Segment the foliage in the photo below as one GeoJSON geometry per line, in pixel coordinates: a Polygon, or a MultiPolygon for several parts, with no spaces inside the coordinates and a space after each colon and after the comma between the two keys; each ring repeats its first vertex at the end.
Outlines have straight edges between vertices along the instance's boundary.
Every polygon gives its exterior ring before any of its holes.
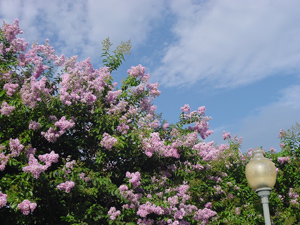
{"type": "MultiPolygon", "coordinates": [[[[123,80],[121,88],[117,90],[110,73],[121,65],[130,49],[130,42],[123,43],[110,53],[111,44],[107,38],[103,43],[102,53],[104,68],[93,69],[89,59],[77,63],[77,57],[57,56],[47,40],[44,45],[33,44],[28,50],[28,43],[16,36],[22,33],[16,20],[14,24],[4,24],[0,32],[0,188],[0,219],[3,224],[206,224],[263,224],[262,210],[260,200],[247,184],[244,172],[251,155],[251,149],[244,155],[240,150],[241,140],[224,132],[223,137],[229,144],[219,146],[213,142],[205,142],[206,138],[213,132],[209,130],[209,118],[205,114],[205,107],[199,107],[197,111],[192,111],[188,105],[182,107],[179,123],[170,124],[161,121],[152,102],[155,97],[159,96],[158,83],[152,84],[148,82],[150,75],[145,73],[145,68],[139,65],[128,70],[128,76],[123,80]]],[[[273,148],[265,154],[275,163],[278,170],[278,178],[270,199],[271,217],[275,224],[292,224],[300,219],[298,199],[300,190],[299,182],[299,124],[289,132],[280,132],[283,150],[277,154],[273,148]]]]}

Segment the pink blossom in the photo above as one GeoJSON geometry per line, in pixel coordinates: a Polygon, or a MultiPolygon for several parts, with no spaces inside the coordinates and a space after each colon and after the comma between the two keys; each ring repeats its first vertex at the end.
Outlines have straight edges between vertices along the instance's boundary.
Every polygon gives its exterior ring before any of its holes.
{"type": "Polygon", "coordinates": [[[124,112],[126,111],[126,107],[128,104],[129,103],[123,100],[122,100],[120,101],[119,101],[117,105],[115,105],[111,104],[111,108],[109,109],[108,110],[107,114],[121,114],[119,113],[124,112]]]}
{"type": "Polygon", "coordinates": [[[201,122],[196,122],[194,128],[193,126],[193,130],[198,132],[200,135],[202,139],[206,139],[207,137],[213,133],[213,131],[209,130],[210,127],[208,122],[207,121],[211,118],[206,118],[200,121],[201,122]]]}
{"type": "Polygon", "coordinates": [[[24,104],[32,108],[35,108],[37,103],[38,102],[42,101],[42,96],[50,96],[50,94],[52,90],[47,88],[45,84],[49,81],[48,80],[44,75],[40,80],[37,80],[37,78],[33,76],[32,76],[28,79],[27,79],[20,90],[23,103],[24,104]]]}
{"type": "Polygon", "coordinates": [[[281,129],[280,128],[279,136],[277,137],[281,138],[283,136],[283,132],[285,132],[281,129]]]}
{"type": "Polygon", "coordinates": [[[0,171],[3,171],[4,170],[6,165],[8,162],[10,158],[9,154],[7,157],[2,151],[0,154],[0,171]]]}
{"type": "Polygon", "coordinates": [[[186,113],[189,114],[191,109],[190,110],[190,106],[187,104],[185,104],[184,107],[181,107],[181,111],[186,113]]]}
{"type": "Polygon", "coordinates": [[[122,134],[126,134],[130,127],[125,122],[121,122],[117,127],[117,131],[121,132],[122,134]]]}
{"type": "Polygon", "coordinates": [[[282,165],[286,162],[290,162],[290,156],[285,156],[287,157],[278,157],[277,161],[282,165]]]}
{"type": "Polygon", "coordinates": [[[5,206],[7,202],[7,195],[2,193],[0,190],[0,208],[5,206]]]}
{"type": "Polygon", "coordinates": [[[220,151],[220,150],[215,148],[213,140],[212,142],[204,143],[206,142],[201,142],[195,145],[192,149],[197,151],[199,155],[200,156],[202,157],[204,161],[208,161],[215,160],[218,158],[220,151]]]}
{"type": "Polygon", "coordinates": [[[74,123],[73,119],[67,120],[66,119],[64,115],[61,119],[54,124],[58,129],[59,127],[59,131],[56,130],[52,127],[49,128],[47,132],[41,132],[41,135],[45,137],[46,138],[48,142],[52,142],[52,143],[56,142],[58,138],[64,134],[67,130],[74,127],[75,125],[75,121],[74,123]]]}
{"type": "Polygon", "coordinates": [[[185,147],[193,147],[196,143],[198,140],[198,136],[197,132],[195,132],[187,134],[184,138],[185,139],[183,145],[185,147]]]}
{"type": "Polygon", "coordinates": [[[205,204],[205,208],[212,209],[212,203],[210,202],[208,202],[205,204]]]}
{"type": "Polygon", "coordinates": [[[162,127],[164,129],[162,130],[167,130],[169,126],[169,123],[167,122],[165,123],[164,123],[162,127]]]}
{"type": "Polygon", "coordinates": [[[178,197],[176,194],[175,196],[171,197],[168,198],[168,201],[169,205],[175,207],[175,204],[176,206],[179,202],[178,197]]]}
{"type": "Polygon", "coordinates": [[[32,203],[28,200],[27,199],[25,200],[19,204],[18,205],[18,210],[19,208],[24,215],[28,215],[29,213],[34,211],[37,205],[36,203],[32,203]]]}
{"type": "Polygon", "coordinates": [[[10,115],[15,108],[15,106],[13,106],[7,105],[9,104],[5,101],[3,101],[1,107],[0,111],[2,115],[10,116],[10,115]]]}
{"type": "Polygon", "coordinates": [[[36,130],[38,130],[40,127],[41,126],[39,122],[33,121],[31,120],[29,124],[29,129],[36,130]]]}
{"type": "Polygon", "coordinates": [[[227,134],[224,130],[223,132],[223,140],[230,139],[231,138],[231,134],[228,132],[227,134]]]}
{"type": "Polygon", "coordinates": [[[139,186],[141,182],[139,181],[141,180],[140,173],[138,171],[134,173],[131,173],[127,171],[126,173],[126,177],[131,179],[128,181],[131,183],[132,183],[134,189],[139,186]]]}
{"type": "Polygon", "coordinates": [[[128,76],[137,77],[143,77],[145,74],[145,67],[141,66],[143,65],[139,65],[135,67],[134,66],[130,67],[132,68],[127,71],[127,73],[130,75],[128,76]]]}
{"type": "Polygon", "coordinates": [[[38,156],[39,160],[40,160],[45,163],[48,167],[50,167],[52,163],[57,163],[58,161],[59,155],[57,154],[53,151],[50,151],[52,152],[42,155],[40,155],[38,156]]]}
{"type": "Polygon", "coordinates": [[[198,114],[200,115],[204,115],[206,109],[205,106],[202,106],[198,108],[198,114]]]}
{"type": "Polygon", "coordinates": [[[129,188],[125,185],[121,185],[119,188],[119,189],[122,193],[122,191],[127,191],[128,189],[129,188]]]}
{"type": "Polygon", "coordinates": [[[23,167],[22,169],[24,172],[31,173],[33,174],[34,178],[38,179],[40,174],[41,173],[45,171],[50,166],[39,164],[37,159],[31,154],[29,157],[29,162],[28,166],[23,167]]]}
{"type": "Polygon", "coordinates": [[[108,210],[108,215],[110,215],[110,219],[113,220],[115,220],[117,216],[118,216],[122,213],[118,210],[117,211],[115,207],[111,207],[109,211],[108,210]]]}
{"type": "Polygon", "coordinates": [[[102,96],[102,93],[105,87],[112,89],[113,87],[107,83],[111,76],[109,68],[104,67],[97,70],[93,69],[92,65],[90,62],[90,58],[78,63],[76,63],[77,57],[76,57],[65,62],[64,65],[67,66],[67,72],[62,75],[62,81],[60,84],[60,99],[63,103],[68,105],[72,104],[72,102],[76,103],[79,101],[86,104],[90,105],[94,103],[98,97],[102,96]]]}
{"type": "Polygon", "coordinates": [[[15,38],[16,40],[16,36],[19,34],[22,34],[23,32],[19,27],[19,23],[18,19],[15,19],[14,22],[14,24],[7,24],[5,23],[2,29],[4,37],[5,37],[7,41],[11,43],[15,38]]]}
{"type": "Polygon", "coordinates": [[[159,206],[154,205],[156,204],[151,204],[150,202],[146,202],[146,204],[143,204],[139,206],[137,213],[138,216],[145,217],[149,214],[154,213],[158,215],[162,215],[164,212],[164,210],[159,206]]]}
{"type": "Polygon", "coordinates": [[[140,225],[150,225],[154,224],[155,221],[152,219],[148,218],[144,218],[142,219],[138,219],[137,224],[140,225]]]}
{"type": "Polygon", "coordinates": [[[109,135],[110,134],[104,133],[103,136],[103,138],[101,142],[100,143],[101,146],[107,148],[105,149],[111,150],[114,145],[118,142],[116,138],[109,135]]]}
{"type": "Polygon", "coordinates": [[[62,118],[54,124],[56,127],[60,128],[61,131],[65,132],[67,129],[72,128],[75,126],[75,122],[71,119],[70,120],[66,120],[65,116],[62,116],[64,117],[60,117],[62,118]]]}
{"type": "Polygon", "coordinates": [[[149,93],[152,98],[154,98],[160,95],[161,93],[162,92],[158,90],[159,83],[151,84],[149,83],[146,85],[147,87],[150,91],[149,93]]]}
{"type": "Polygon", "coordinates": [[[122,92],[122,90],[117,90],[119,91],[108,91],[108,93],[105,97],[104,100],[107,102],[105,103],[111,104],[109,103],[114,103],[116,99],[122,92]]]}
{"type": "Polygon", "coordinates": [[[19,139],[14,139],[10,138],[10,142],[9,142],[11,153],[12,156],[15,157],[19,156],[21,152],[21,150],[25,147],[21,144],[20,143],[19,139]]]}
{"type": "Polygon", "coordinates": [[[215,185],[217,186],[214,186],[215,191],[216,189],[215,194],[217,194],[218,195],[224,193],[224,192],[221,187],[220,185],[215,185]]]}
{"type": "Polygon", "coordinates": [[[55,130],[53,127],[50,127],[47,132],[43,132],[42,130],[41,135],[45,137],[48,142],[52,142],[53,143],[57,141],[57,140],[60,136],[61,135],[57,132],[55,130]]]}
{"type": "Polygon", "coordinates": [[[67,181],[63,183],[59,183],[61,184],[57,185],[57,189],[60,190],[65,190],[66,193],[69,193],[71,189],[75,186],[75,183],[72,181],[67,181]]]}
{"type": "Polygon", "coordinates": [[[26,157],[27,155],[28,159],[31,154],[34,155],[36,151],[36,148],[32,148],[32,146],[30,145],[28,146],[26,146],[25,151],[26,157]]]}
{"type": "Polygon", "coordinates": [[[16,92],[16,88],[17,89],[19,85],[18,84],[6,83],[3,87],[3,89],[5,89],[7,93],[8,96],[12,96],[12,94],[16,92]]]}
{"type": "Polygon", "coordinates": [[[142,147],[148,157],[152,157],[153,153],[156,153],[161,156],[166,157],[170,157],[179,158],[180,156],[177,150],[174,146],[165,145],[164,140],[161,140],[158,132],[155,132],[150,134],[150,138],[145,138],[142,142],[142,147]]]}
{"type": "Polygon", "coordinates": [[[218,214],[216,212],[211,210],[212,209],[205,208],[202,210],[200,209],[195,213],[194,218],[195,220],[200,222],[201,221],[203,222],[200,224],[208,224],[210,218],[215,216],[216,215],[218,214]]]}

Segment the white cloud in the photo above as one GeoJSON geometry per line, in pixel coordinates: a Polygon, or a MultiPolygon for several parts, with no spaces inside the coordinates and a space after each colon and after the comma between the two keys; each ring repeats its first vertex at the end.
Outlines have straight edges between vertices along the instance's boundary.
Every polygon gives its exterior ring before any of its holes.
{"type": "Polygon", "coordinates": [[[115,0],[105,1],[103,0],[99,1],[95,0],[83,1],[76,0],[70,1],[48,1],[30,0],[24,1],[18,0],[0,1],[0,19],[10,23],[16,18],[19,18],[21,27],[24,31],[24,37],[30,41],[36,40],[40,43],[49,38],[51,43],[55,43],[56,48],[59,53],[66,53],[67,55],[80,54],[81,57],[100,57],[101,41],[109,36],[114,44],[118,44],[122,41],[131,40],[134,45],[140,45],[148,36],[156,21],[161,17],[161,13],[164,8],[164,3],[160,1],[134,0],[123,1],[115,0]]]}
{"type": "Polygon", "coordinates": [[[183,0],[171,2],[171,9],[177,17],[177,22],[172,29],[178,41],[170,45],[162,59],[162,65],[152,74],[166,86],[190,85],[200,81],[218,87],[234,87],[248,84],[272,75],[280,73],[300,73],[300,67],[300,28],[299,24],[300,18],[299,10],[300,2],[296,0],[280,1],[263,0],[254,2],[250,0],[245,1],[235,0],[219,0],[200,2],[183,0]]]}

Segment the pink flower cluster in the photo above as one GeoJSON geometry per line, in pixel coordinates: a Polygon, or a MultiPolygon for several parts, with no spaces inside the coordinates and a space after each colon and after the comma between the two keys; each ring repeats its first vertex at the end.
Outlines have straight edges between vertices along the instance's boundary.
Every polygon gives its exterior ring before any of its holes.
{"type": "MultiPolygon", "coordinates": [[[[130,126],[125,123],[127,122],[122,121],[117,127],[117,131],[121,132],[122,134],[126,134],[130,127],[128,127],[130,126]]],[[[129,121],[130,123],[130,120],[129,121]]]]}
{"type": "Polygon", "coordinates": [[[10,115],[15,108],[15,106],[13,106],[7,105],[9,104],[5,101],[3,101],[1,105],[0,113],[3,115],[10,116],[10,115]]]}
{"type": "Polygon", "coordinates": [[[67,157],[66,161],[67,161],[63,169],[62,169],[66,174],[70,174],[71,173],[73,168],[76,164],[76,161],[74,160],[70,161],[70,157],[67,157]]]}
{"type": "Polygon", "coordinates": [[[75,183],[72,181],[67,181],[63,183],[59,183],[61,184],[57,185],[57,189],[60,190],[65,190],[66,193],[69,193],[71,189],[75,186],[75,183]]]}
{"type": "Polygon", "coordinates": [[[32,76],[37,79],[40,77],[43,72],[49,68],[49,66],[45,65],[44,66],[43,60],[44,62],[44,58],[48,60],[56,60],[58,57],[53,53],[55,52],[53,47],[49,45],[49,40],[47,39],[44,45],[37,45],[35,42],[24,56],[19,58],[20,64],[21,66],[25,66],[26,64],[31,63],[34,68],[34,70],[32,76]]]}
{"type": "Polygon", "coordinates": [[[227,134],[224,130],[223,132],[223,140],[230,139],[231,138],[231,134],[228,132],[227,134]]]}
{"type": "MultiPolygon", "coordinates": [[[[170,195],[170,194],[175,192],[175,195],[166,198],[163,192],[159,191],[155,191],[159,189],[154,187],[154,190],[148,190],[152,194],[146,193],[143,194],[146,196],[146,201],[143,205],[141,202],[143,195],[142,193],[134,194],[134,190],[130,190],[126,185],[121,185],[119,188],[121,194],[129,203],[122,206],[123,210],[129,209],[135,209],[137,210],[136,214],[142,218],[138,219],[137,224],[184,224],[189,225],[190,223],[184,220],[187,217],[192,218],[202,224],[208,224],[210,219],[218,214],[211,210],[212,205],[209,201],[206,205],[205,203],[205,208],[201,210],[194,205],[186,204],[191,197],[188,192],[190,186],[185,183],[175,188],[171,188],[165,189],[164,193],[170,195]],[[156,222],[152,219],[147,216],[151,214],[163,215],[165,218],[156,222]],[[156,201],[163,201],[164,207],[151,202],[152,198],[156,201]],[[166,220],[166,217],[171,218],[166,220]]],[[[166,177],[161,177],[161,179],[157,179],[156,177],[152,177],[152,182],[155,183],[161,187],[165,187],[166,183],[166,177]]],[[[126,177],[133,177],[131,173],[127,172],[126,177]]]]}
{"type": "Polygon", "coordinates": [[[114,221],[118,215],[119,216],[121,214],[120,210],[116,210],[116,208],[115,207],[111,207],[109,211],[108,210],[108,215],[110,215],[110,219],[114,221]]]}
{"type": "Polygon", "coordinates": [[[89,182],[90,181],[90,177],[86,176],[86,174],[84,173],[80,173],[79,176],[80,179],[86,182],[89,182]]]}
{"type": "Polygon", "coordinates": [[[190,133],[185,136],[184,136],[183,140],[184,138],[184,143],[183,141],[182,146],[187,147],[193,147],[196,143],[198,140],[198,136],[197,132],[192,132],[194,133],[190,133]]]}
{"type": "Polygon", "coordinates": [[[7,195],[2,193],[0,190],[0,208],[5,206],[7,202],[7,195]]]}
{"type": "Polygon", "coordinates": [[[145,86],[148,88],[150,96],[153,98],[158,97],[161,93],[162,92],[158,90],[159,84],[160,83],[155,83],[153,84],[149,83],[145,86]]]}
{"type": "Polygon", "coordinates": [[[1,42],[0,47],[0,54],[6,53],[11,51],[11,52],[15,53],[19,51],[25,51],[28,45],[28,43],[23,41],[25,40],[24,39],[18,38],[16,38],[17,35],[23,33],[23,31],[19,29],[19,23],[18,19],[15,19],[14,24],[4,24],[3,29],[2,27],[3,34],[6,39],[10,44],[10,47],[8,48],[4,48],[4,46],[1,42]]]}
{"type": "Polygon", "coordinates": [[[286,162],[290,162],[290,156],[285,156],[287,157],[278,157],[277,161],[282,165],[286,162]]]}
{"type": "Polygon", "coordinates": [[[204,161],[208,161],[215,160],[218,158],[220,151],[219,149],[214,146],[214,141],[206,143],[205,142],[201,142],[195,145],[192,149],[197,151],[199,155],[203,158],[204,161]]]}
{"type": "Polygon", "coordinates": [[[138,78],[136,77],[143,77],[145,74],[145,67],[141,66],[143,65],[139,65],[135,67],[134,66],[130,67],[132,68],[127,71],[127,72],[130,76],[138,78]]]}
{"type": "Polygon", "coordinates": [[[10,138],[10,142],[9,142],[11,153],[12,156],[15,157],[19,156],[21,152],[21,150],[25,147],[21,144],[20,143],[19,139],[14,139],[10,138]]]}
{"type": "Polygon", "coordinates": [[[13,94],[14,92],[15,94],[16,90],[19,86],[18,84],[8,83],[6,83],[3,87],[3,89],[5,89],[7,93],[8,96],[12,96],[13,94]]]}
{"type": "Polygon", "coordinates": [[[205,118],[199,122],[196,122],[194,128],[193,126],[193,130],[197,131],[200,135],[202,139],[205,139],[213,133],[213,131],[208,129],[210,128],[208,121],[207,123],[207,121],[211,119],[209,118],[205,118]]]}
{"type": "Polygon", "coordinates": [[[208,224],[210,218],[215,216],[216,215],[218,214],[216,212],[211,210],[212,209],[205,208],[202,210],[200,209],[195,213],[194,218],[196,221],[202,221],[201,225],[202,224],[208,224]]]}
{"type": "Polygon", "coordinates": [[[41,126],[39,122],[34,121],[30,121],[29,125],[29,129],[36,130],[38,130],[40,127],[41,126]]]}
{"type": "Polygon", "coordinates": [[[290,202],[293,206],[294,205],[298,206],[299,204],[298,200],[299,196],[299,194],[294,191],[293,188],[290,188],[289,191],[288,196],[289,194],[289,198],[291,198],[290,202]]]}
{"type": "Polygon", "coordinates": [[[105,149],[111,150],[113,146],[117,143],[117,139],[113,137],[106,133],[104,133],[103,136],[103,138],[100,143],[101,146],[107,148],[105,149]]]}
{"type": "Polygon", "coordinates": [[[75,121],[74,123],[73,119],[67,120],[66,119],[64,115],[61,119],[54,124],[58,129],[59,127],[59,131],[57,131],[52,127],[49,128],[47,132],[41,132],[42,135],[46,138],[48,142],[52,142],[52,143],[56,142],[58,138],[64,134],[69,128],[73,128],[75,125],[75,121]]]}
{"type": "Polygon", "coordinates": [[[111,104],[109,103],[114,103],[116,99],[122,92],[122,90],[117,90],[119,91],[108,91],[108,92],[104,99],[106,102],[106,103],[111,104]]]}
{"type": "Polygon", "coordinates": [[[107,83],[111,76],[109,68],[100,68],[100,70],[95,70],[90,62],[90,58],[86,59],[86,60],[79,63],[74,63],[67,65],[67,73],[62,75],[62,81],[60,84],[61,88],[60,89],[60,99],[64,104],[68,105],[72,104],[72,102],[76,103],[80,100],[82,103],[91,104],[96,101],[97,97],[101,96],[102,92],[105,87],[114,88],[107,83]]]}
{"type": "Polygon", "coordinates": [[[36,203],[32,203],[28,200],[27,199],[22,202],[18,204],[18,210],[19,208],[24,215],[28,215],[29,213],[34,211],[37,205],[36,203]]]}
{"type": "Polygon", "coordinates": [[[281,128],[278,136],[280,138],[283,136],[284,132],[281,128]]]}
{"type": "Polygon", "coordinates": [[[40,155],[38,156],[39,160],[40,160],[45,163],[48,167],[50,167],[52,163],[57,163],[58,161],[59,155],[57,154],[53,151],[52,151],[48,154],[49,153],[42,155],[40,155]]]}
{"type": "Polygon", "coordinates": [[[188,116],[190,114],[191,110],[190,106],[187,104],[185,104],[182,108],[181,106],[181,111],[187,114],[188,116]]]}
{"type": "Polygon", "coordinates": [[[1,152],[0,155],[0,171],[3,171],[4,170],[6,165],[8,162],[10,158],[9,154],[7,157],[4,153],[1,152]]]}
{"type": "Polygon", "coordinates": [[[141,217],[145,217],[150,214],[153,213],[157,214],[158,215],[162,215],[164,212],[163,208],[159,206],[154,205],[156,204],[151,204],[149,201],[144,204],[140,205],[137,212],[137,215],[141,217]]]}
{"type": "Polygon", "coordinates": [[[116,104],[117,105],[111,104],[111,105],[107,112],[107,114],[114,114],[116,115],[126,111],[126,108],[128,104],[129,103],[123,100],[122,100],[120,101],[116,104]]]}
{"type": "Polygon", "coordinates": [[[160,139],[158,131],[150,134],[150,138],[145,138],[142,142],[142,147],[148,157],[152,157],[153,154],[156,153],[161,156],[166,157],[170,157],[179,158],[180,156],[177,150],[174,146],[165,145],[165,141],[160,139]]]}
{"type": "Polygon", "coordinates": [[[198,111],[195,111],[191,112],[191,109],[189,105],[187,104],[183,106],[185,107],[181,107],[182,114],[181,115],[181,119],[186,122],[184,123],[192,124],[190,123],[195,123],[194,127],[189,127],[189,129],[198,132],[198,133],[202,139],[206,139],[207,137],[213,133],[213,131],[211,130],[209,130],[209,125],[208,121],[212,118],[205,116],[205,107],[203,106],[198,108],[198,111]]]}
{"type": "Polygon", "coordinates": [[[48,79],[44,76],[39,80],[33,76],[32,76],[28,79],[27,79],[20,90],[23,103],[24,104],[32,108],[35,108],[37,103],[42,101],[42,96],[46,96],[50,97],[50,94],[52,90],[46,87],[46,83],[48,82],[48,79]]]}
{"type": "Polygon", "coordinates": [[[133,189],[134,189],[139,186],[141,182],[139,181],[141,180],[140,173],[138,171],[134,173],[131,173],[127,171],[126,173],[126,177],[130,179],[129,182],[132,183],[133,187],[133,189]]]}
{"type": "Polygon", "coordinates": [[[49,154],[40,155],[38,158],[43,162],[46,164],[44,165],[40,164],[36,158],[35,158],[32,153],[29,157],[29,165],[24,167],[22,169],[24,172],[31,173],[33,174],[34,178],[38,179],[40,174],[41,173],[48,169],[52,164],[58,162],[59,155],[57,153],[56,155],[54,151],[50,151],[52,152],[49,154]]]}

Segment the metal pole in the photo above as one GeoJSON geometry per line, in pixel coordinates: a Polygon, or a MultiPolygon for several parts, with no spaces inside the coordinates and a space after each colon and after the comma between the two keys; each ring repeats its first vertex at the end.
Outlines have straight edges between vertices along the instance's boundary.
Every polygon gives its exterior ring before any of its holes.
{"type": "Polygon", "coordinates": [[[257,194],[261,197],[261,203],[262,201],[264,215],[265,225],[271,225],[270,215],[268,201],[271,191],[271,188],[258,188],[260,189],[256,189],[257,194]]]}

